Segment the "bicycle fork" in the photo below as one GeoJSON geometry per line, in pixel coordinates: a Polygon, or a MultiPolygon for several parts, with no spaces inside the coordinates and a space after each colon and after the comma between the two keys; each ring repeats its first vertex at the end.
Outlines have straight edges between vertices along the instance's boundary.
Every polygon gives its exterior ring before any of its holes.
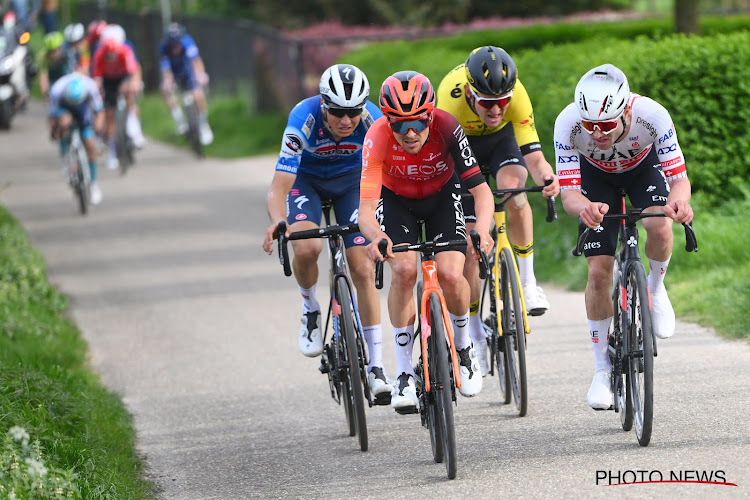
{"type": "MultiPolygon", "coordinates": [[[[431,326],[429,320],[430,308],[429,299],[432,294],[440,290],[437,273],[437,266],[434,260],[422,261],[423,281],[423,292],[421,298],[421,345],[424,373],[425,392],[430,393],[431,389],[429,373],[429,366],[427,354],[427,341],[431,334],[431,326]]],[[[447,313],[447,309],[440,294],[437,295],[441,298],[441,311],[446,329],[446,336],[448,340],[451,356],[451,360],[454,374],[459,374],[458,359],[453,336],[452,323],[447,313]]],[[[454,377],[457,388],[461,388],[460,377],[456,376],[454,377]]]]}

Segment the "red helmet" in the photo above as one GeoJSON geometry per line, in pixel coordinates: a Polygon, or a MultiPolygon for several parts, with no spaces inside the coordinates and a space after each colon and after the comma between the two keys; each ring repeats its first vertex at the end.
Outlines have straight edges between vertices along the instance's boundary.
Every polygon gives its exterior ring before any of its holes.
{"type": "Polygon", "coordinates": [[[107,24],[104,20],[95,20],[90,23],[87,30],[88,34],[87,39],[90,46],[95,45],[99,40],[104,29],[106,28],[107,24]]]}
{"type": "Polygon", "coordinates": [[[384,115],[396,118],[425,118],[431,115],[435,105],[435,92],[428,78],[422,74],[412,71],[400,71],[387,78],[382,85],[379,100],[380,108],[384,115]]]}

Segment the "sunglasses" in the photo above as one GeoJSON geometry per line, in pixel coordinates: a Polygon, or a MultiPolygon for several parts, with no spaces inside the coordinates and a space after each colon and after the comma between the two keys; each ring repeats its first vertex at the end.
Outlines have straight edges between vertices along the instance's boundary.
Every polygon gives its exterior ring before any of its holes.
{"type": "Polygon", "coordinates": [[[388,118],[388,122],[393,132],[403,135],[407,134],[410,129],[414,130],[414,132],[418,134],[430,126],[431,118],[429,115],[428,117],[420,119],[402,120],[397,120],[391,117],[388,118]]]}
{"type": "Polygon", "coordinates": [[[488,110],[493,108],[497,104],[501,109],[506,107],[509,103],[514,92],[512,91],[500,97],[496,98],[490,98],[480,97],[474,90],[470,85],[469,88],[477,104],[488,110]]]}
{"type": "Polygon", "coordinates": [[[610,120],[597,121],[593,121],[585,120],[581,119],[581,124],[582,128],[588,132],[589,134],[593,134],[597,127],[604,135],[608,135],[612,133],[617,127],[619,123],[622,116],[622,112],[621,114],[614,118],[610,120]]]}
{"type": "Polygon", "coordinates": [[[363,108],[341,108],[324,105],[324,106],[328,113],[329,113],[335,117],[340,118],[347,116],[351,118],[354,118],[361,115],[363,111],[363,108]]]}

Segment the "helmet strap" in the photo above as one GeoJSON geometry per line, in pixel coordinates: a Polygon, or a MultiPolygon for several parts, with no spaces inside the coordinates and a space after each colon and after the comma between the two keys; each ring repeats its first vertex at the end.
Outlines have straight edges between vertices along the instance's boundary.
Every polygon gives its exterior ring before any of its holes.
{"type": "Polygon", "coordinates": [[[623,136],[624,136],[626,131],[627,125],[624,118],[624,111],[620,118],[623,125],[623,130],[616,140],[613,142],[615,143],[619,142],[623,136]]]}

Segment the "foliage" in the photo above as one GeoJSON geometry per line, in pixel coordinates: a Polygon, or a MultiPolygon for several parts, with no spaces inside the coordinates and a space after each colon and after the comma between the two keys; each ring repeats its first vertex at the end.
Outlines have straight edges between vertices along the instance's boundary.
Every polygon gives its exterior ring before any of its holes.
{"type": "Polygon", "coordinates": [[[7,442],[0,452],[0,484],[15,488],[15,497],[4,491],[0,498],[40,498],[45,486],[37,492],[42,476],[71,481],[70,491],[79,490],[81,498],[149,498],[151,487],[140,476],[141,466],[134,452],[135,437],[130,418],[118,397],[105,389],[86,363],[86,345],[75,327],[66,316],[66,299],[48,283],[42,258],[31,246],[19,225],[4,209],[0,209],[0,437],[14,427],[13,435],[23,435],[18,428],[35,437],[30,448],[23,446],[24,439],[7,442]],[[19,470],[27,474],[18,478],[19,470]],[[46,469],[48,477],[40,473],[46,469]]]}

